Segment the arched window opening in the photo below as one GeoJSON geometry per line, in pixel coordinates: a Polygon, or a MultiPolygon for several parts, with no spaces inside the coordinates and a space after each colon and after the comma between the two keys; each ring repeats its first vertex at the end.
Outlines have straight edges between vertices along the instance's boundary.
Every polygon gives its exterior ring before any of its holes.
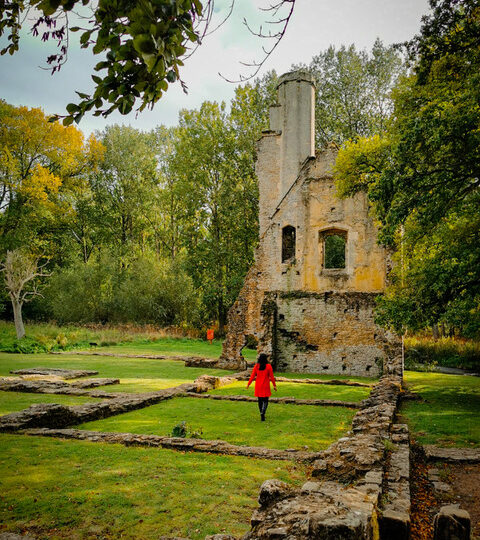
{"type": "Polygon", "coordinates": [[[285,262],[295,257],[296,230],[295,227],[288,225],[283,228],[282,233],[282,262],[285,262]]]}
{"type": "Polygon", "coordinates": [[[346,234],[340,231],[336,231],[324,234],[324,269],[344,269],[346,266],[346,234]]]}

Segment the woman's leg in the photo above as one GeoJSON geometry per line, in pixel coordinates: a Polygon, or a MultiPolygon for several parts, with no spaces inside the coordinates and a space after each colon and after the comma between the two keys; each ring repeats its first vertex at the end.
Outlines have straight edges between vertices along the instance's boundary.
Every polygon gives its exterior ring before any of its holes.
{"type": "Polygon", "coordinates": [[[267,397],[265,397],[263,403],[263,407],[262,414],[265,415],[268,406],[269,400],[269,398],[267,397]]]}
{"type": "Polygon", "coordinates": [[[256,398],[258,399],[258,406],[260,414],[262,414],[263,408],[263,398],[261,397],[256,398]]]}

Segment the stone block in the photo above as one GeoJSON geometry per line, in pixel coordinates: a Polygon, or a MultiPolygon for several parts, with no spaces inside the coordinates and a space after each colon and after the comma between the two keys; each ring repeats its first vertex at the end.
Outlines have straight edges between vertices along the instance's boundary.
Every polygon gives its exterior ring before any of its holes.
{"type": "Polygon", "coordinates": [[[434,540],[470,540],[471,534],[471,523],[469,513],[465,510],[460,509],[457,505],[448,505],[441,508],[439,513],[435,516],[434,523],[434,540]]]}
{"type": "Polygon", "coordinates": [[[13,533],[5,532],[4,533],[0,533],[0,540],[35,540],[35,538],[31,536],[21,535],[13,533]]]}
{"type": "Polygon", "coordinates": [[[433,482],[434,490],[441,493],[450,493],[452,490],[451,486],[448,483],[440,481],[435,481],[433,482]]]}
{"type": "Polygon", "coordinates": [[[286,497],[291,494],[292,488],[286,483],[276,479],[266,480],[261,486],[258,501],[261,507],[264,507],[269,505],[273,502],[286,497]]]}
{"type": "Polygon", "coordinates": [[[379,518],[380,540],[408,540],[410,533],[410,518],[408,513],[394,510],[385,510],[379,518]]]}

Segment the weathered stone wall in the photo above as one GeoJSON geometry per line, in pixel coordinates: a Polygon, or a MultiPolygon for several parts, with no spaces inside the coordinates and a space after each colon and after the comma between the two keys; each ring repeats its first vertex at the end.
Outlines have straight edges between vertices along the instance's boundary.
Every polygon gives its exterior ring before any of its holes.
{"type": "Polygon", "coordinates": [[[313,158],[314,92],[311,78],[302,72],[294,72],[281,77],[278,89],[278,103],[271,109],[270,128],[258,143],[257,171],[260,199],[260,240],[253,267],[250,271],[237,301],[229,313],[228,325],[229,329],[222,356],[222,366],[243,369],[244,365],[241,350],[249,333],[258,339],[258,352],[266,352],[277,369],[296,371],[378,376],[383,372],[401,375],[401,351],[398,340],[382,331],[373,320],[374,298],[385,289],[388,267],[386,250],[378,244],[378,231],[369,213],[367,197],[363,192],[345,200],[338,197],[333,172],[337,149],[330,147],[318,152],[313,158]],[[345,267],[332,269],[325,266],[325,237],[338,232],[345,240],[345,267]],[[288,226],[295,229],[294,255],[282,261],[282,231],[288,226]]]}
{"type": "Polygon", "coordinates": [[[373,319],[373,310],[376,293],[318,293],[294,292],[278,294],[278,334],[276,368],[281,371],[337,374],[378,376],[382,373],[384,356],[383,345],[383,332],[378,328],[373,319]]]}

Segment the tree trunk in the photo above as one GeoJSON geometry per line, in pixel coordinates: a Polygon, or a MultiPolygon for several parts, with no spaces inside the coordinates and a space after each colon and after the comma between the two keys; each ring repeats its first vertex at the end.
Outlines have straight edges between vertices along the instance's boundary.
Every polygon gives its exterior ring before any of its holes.
{"type": "Polygon", "coordinates": [[[22,304],[16,299],[12,299],[12,303],[14,316],[14,320],[17,338],[18,339],[22,339],[25,335],[25,331],[22,316],[22,304]]]}
{"type": "Polygon", "coordinates": [[[437,323],[436,323],[432,325],[432,332],[434,341],[438,341],[439,337],[440,337],[439,328],[437,323]]]}

